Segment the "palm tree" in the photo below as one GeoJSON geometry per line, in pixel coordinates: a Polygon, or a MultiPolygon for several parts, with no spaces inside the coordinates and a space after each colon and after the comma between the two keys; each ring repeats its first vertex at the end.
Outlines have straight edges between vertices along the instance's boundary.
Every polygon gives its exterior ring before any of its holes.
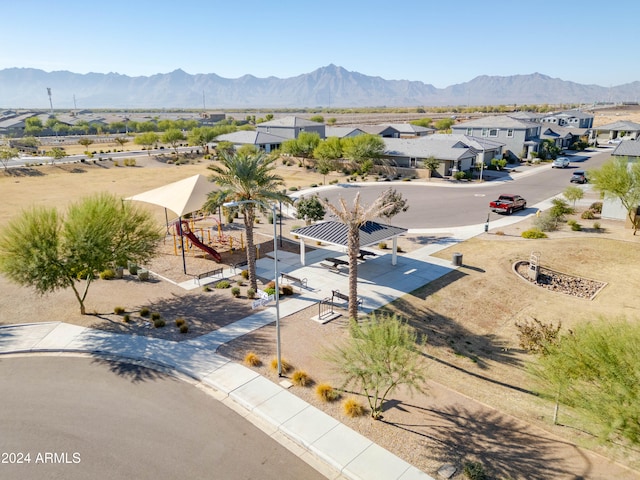
{"type": "Polygon", "coordinates": [[[358,315],[357,290],[357,276],[358,258],[360,247],[360,227],[365,223],[377,217],[393,208],[394,204],[389,202],[384,196],[379,197],[368,207],[360,204],[360,193],[358,192],[355,197],[351,209],[343,198],[339,198],[340,208],[319,197],[320,202],[348,228],[347,235],[347,245],[349,261],[349,301],[348,310],[350,319],[356,320],[358,315]]]}
{"type": "Polygon", "coordinates": [[[237,153],[222,151],[220,155],[220,164],[209,165],[209,169],[213,170],[210,180],[217,183],[222,188],[217,201],[221,204],[225,202],[247,202],[240,205],[246,230],[247,254],[247,263],[249,274],[249,282],[252,289],[257,289],[257,280],[255,272],[256,254],[253,233],[256,205],[264,208],[265,204],[277,202],[291,203],[290,199],[283,191],[283,179],[274,173],[276,157],[270,157],[265,152],[243,153],[237,153]]]}

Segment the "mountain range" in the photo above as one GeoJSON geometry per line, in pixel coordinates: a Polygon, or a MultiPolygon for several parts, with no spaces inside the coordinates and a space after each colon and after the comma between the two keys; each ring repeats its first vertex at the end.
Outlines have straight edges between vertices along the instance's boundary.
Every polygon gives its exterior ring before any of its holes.
{"type": "Polygon", "coordinates": [[[167,108],[202,109],[317,108],[397,107],[538,104],[636,102],[640,96],[640,81],[609,87],[586,85],[551,77],[538,73],[508,76],[479,76],[467,82],[453,85],[441,89],[419,81],[389,80],[349,71],[339,66],[329,65],[309,73],[283,79],[275,77],[260,78],[247,74],[236,79],[223,78],[213,73],[191,75],[179,69],[169,73],[135,77],[114,73],[103,74],[99,73],[78,74],[66,71],[47,72],[29,68],[11,68],[0,70],[0,108],[29,108],[48,109],[52,103],[54,108],[107,108],[122,109],[167,108]],[[51,88],[51,99],[46,89],[51,88]]]}

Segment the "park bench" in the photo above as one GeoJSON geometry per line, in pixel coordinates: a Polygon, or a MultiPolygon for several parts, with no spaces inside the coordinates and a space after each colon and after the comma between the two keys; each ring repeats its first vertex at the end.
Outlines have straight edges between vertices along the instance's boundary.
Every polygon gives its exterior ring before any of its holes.
{"type": "MultiPolygon", "coordinates": [[[[332,290],[332,303],[334,303],[334,298],[338,298],[347,302],[348,304],[349,300],[349,296],[341,293],[340,292],[339,290],[332,290]]],[[[357,301],[358,308],[362,307],[363,303],[363,302],[362,298],[358,298],[357,301]]]]}
{"type": "Polygon", "coordinates": [[[200,281],[204,278],[216,276],[218,276],[222,277],[223,275],[223,268],[218,268],[213,270],[202,273],[195,275],[193,275],[195,283],[196,281],[198,285],[200,285],[200,281]]]}
{"type": "Polygon", "coordinates": [[[300,286],[301,287],[307,288],[307,279],[305,278],[300,278],[290,275],[286,273],[281,273],[281,277],[285,280],[286,280],[290,283],[296,284],[300,286]]]}
{"type": "Polygon", "coordinates": [[[245,260],[237,263],[232,266],[235,275],[237,272],[237,270],[247,266],[248,265],[248,261],[245,260]]]}

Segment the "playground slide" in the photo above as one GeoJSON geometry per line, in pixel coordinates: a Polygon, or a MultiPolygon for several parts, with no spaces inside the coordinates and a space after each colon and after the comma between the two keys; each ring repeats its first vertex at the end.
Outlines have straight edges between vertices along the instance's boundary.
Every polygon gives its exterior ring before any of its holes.
{"type": "Polygon", "coordinates": [[[182,225],[179,225],[179,230],[182,235],[186,237],[191,241],[193,245],[207,253],[213,257],[216,262],[221,263],[222,259],[220,255],[217,251],[201,242],[198,238],[189,228],[187,222],[182,222],[182,225]]]}

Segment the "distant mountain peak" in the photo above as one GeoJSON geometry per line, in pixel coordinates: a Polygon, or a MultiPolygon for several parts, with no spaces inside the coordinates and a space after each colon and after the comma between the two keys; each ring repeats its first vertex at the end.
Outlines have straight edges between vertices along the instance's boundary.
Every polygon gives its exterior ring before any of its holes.
{"type": "Polygon", "coordinates": [[[606,88],[595,85],[584,85],[551,77],[538,72],[508,76],[480,75],[467,82],[440,89],[420,81],[388,80],[351,71],[332,63],[308,73],[282,79],[275,77],[261,78],[248,74],[236,79],[223,78],[215,74],[189,74],[180,68],[168,73],[134,77],[112,72],[107,74],[93,73],[83,75],[64,71],[48,72],[31,68],[11,68],[0,70],[0,108],[49,109],[49,101],[43,90],[44,86],[53,88],[55,108],[89,108],[200,108],[205,95],[208,109],[263,108],[311,108],[334,107],[349,108],[382,106],[393,107],[408,107],[460,105],[588,103],[634,101],[640,96],[640,82],[606,88]]]}

